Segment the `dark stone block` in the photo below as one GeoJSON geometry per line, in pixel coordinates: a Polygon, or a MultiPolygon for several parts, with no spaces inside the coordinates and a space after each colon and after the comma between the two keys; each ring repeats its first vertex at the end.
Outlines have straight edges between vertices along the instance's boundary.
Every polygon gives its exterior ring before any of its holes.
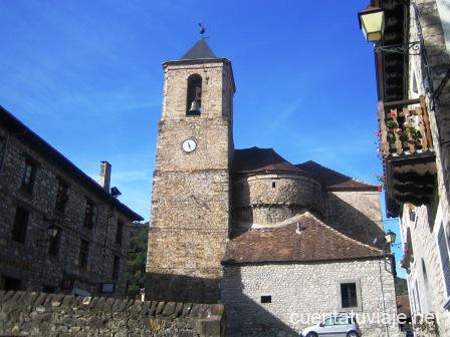
{"type": "Polygon", "coordinates": [[[197,333],[196,333],[192,331],[180,331],[177,336],[180,337],[194,337],[198,336],[197,333]]]}
{"type": "Polygon", "coordinates": [[[156,312],[156,316],[157,315],[161,314],[165,306],[165,302],[159,302],[157,306],[156,312]]]}
{"type": "Polygon", "coordinates": [[[125,311],[128,306],[128,304],[130,301],[134,301],[132,300],[131,300],[125,299],[127,300],[123,300],[118,310],[116,310],[121,312],[125,311]]]}
{"type": "Polygon", "coordinates": [[[107,299],[103,297],[100,297],[98,301],[94,304],[93,308],[97,310],[103,310],[105,306],[106,302],[107,299]]]}
{"type": "Polygon", "coordinates": [[[200,313],[201,308],[201,304],[194,304],[190,312],[190,316],[194,317],[198,317],[200,313]]]}
{"type": "Polygon", "coordinates": [[[150,309],[152,302],[150,301],[146,301],[144,302],[143,302],[141,311],[141,315],[145,317],[148,313],[150,309]]]}
{"type": "Polygon", "coordinates": [[[178,317],[182,314],[184,306],[184,304],[180,302],[181,303],[177,303],[175,311],[174,316],[178,317]]]}
{"type": "Polygon", "coordinates": [[[36,306],[43,305],[47,297],[47,294],[43,293],[40,293],[34,304],[34,306],[36,306]]]}
{"type": "Polygon", "coordinates": [[[165,307],[162,313],[163,316],[170,316],[174,314],[175,312],[176,307],[176,303],[174,302],[168,302],[165,307]]]}
{"type": "Polygon", "coordinates": [[[158,304],[158,303],[159,302],[155,301],[150,302],[152,303],[150,308],[148,312],[148,315],[151,316],[155,315],[156,313],[157,308],[158,304]]]}
{"type": "Polygon", "coordinates": [[[121,305],[123,301],[122,299],[116,299],[113,304],[112,307],[112,311],[114,312],[119,311],[121,305]]]}
{"type": "Polygon", "coordinates": [[[138,300],[135,300],[133,304],[129,308],[129,312],[132,313],[140,313],[140,312],[142,308],[142,301],[138,300]]]}
{"type": "Polygon", "coordinates": [[[114,304],[115,303],[115,299],[113,298],[108,298],[105,303],[104,308],[103,306],[103,311],[106,311],[111,312],[114,304]]]}
{"type": "Polygon", "coordinates": [[[217,303],[220,297],[219,287],[220,279],[211,279],[179,275],[175,275],[152,273],[146,273],[146,283],[152,286],[146,287],[146,296],[152,300],[163,301],[203,303],[208,303],[212,304],[217,303]]]}
{"type": "Polygon", "coordinates": [[[183,309],[182,313],[182,317],[189,315],[191,311],[193,304],[191,303],[185,303],[183,309]]]}
{"type": "Polygon", "coordinates": [[[200,337],[220,336],[221,328],[221,326],[220,321],[214,320],[208,320],[204,321],[200,321],[199,323],[199,327],[200,337]]]}
{"type": "Polygon", "coordinates": [[[69,295],[65,295],[62,301],[62,302],[61,306],[68,307],[72,307],[72,304],[74,300],[74,296],[69,295]]]}
{"type": "Polygon", "coordinates": [[[8,291],[5,295],[4,300],[3,298],[3,302],[7,302],[8,301],[14,296],[15,292],[16,291],[8,291]]]}

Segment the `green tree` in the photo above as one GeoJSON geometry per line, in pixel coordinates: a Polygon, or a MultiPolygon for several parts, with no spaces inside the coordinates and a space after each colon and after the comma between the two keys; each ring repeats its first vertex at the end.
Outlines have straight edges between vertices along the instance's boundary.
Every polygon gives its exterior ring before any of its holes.
{"type": "Polygon", "coordinates": [[[149,223],[134,225],[131,232],[130,241],[127,272],[128,270],[128,283],[127,296],[131,298],[136,298],[140,293],[140,289],[144,287],[145,279],[145,273],[146,257],[148,237],[149,223]]]}
{"type": "Polygon", "coordinates": [[[396,277],[395,278],[395,285],[396,295],[408,295],[408,291],[407,280],[402,278],[396,277]]]}

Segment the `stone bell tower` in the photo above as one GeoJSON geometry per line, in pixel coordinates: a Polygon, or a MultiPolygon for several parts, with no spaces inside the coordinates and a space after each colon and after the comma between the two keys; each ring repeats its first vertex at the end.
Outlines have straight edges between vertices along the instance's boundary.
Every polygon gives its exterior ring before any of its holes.
{"type": "Polygon", "coordinates": [[[221,260],[224,254],[228,236],[230,216],[230,167],[233,148],[232,125],[233,96],[235,91],[231,62],[224,58],[217,58],[202,37],[180,60],[163,62],[164,76],[164,88],[162,114],[158,130],[157,151],[153,185],[152,209],[147,262],[146,294],[149,299],[182,302],[213,303],[219,301],[219,283],[222,275],[221,260]]]}

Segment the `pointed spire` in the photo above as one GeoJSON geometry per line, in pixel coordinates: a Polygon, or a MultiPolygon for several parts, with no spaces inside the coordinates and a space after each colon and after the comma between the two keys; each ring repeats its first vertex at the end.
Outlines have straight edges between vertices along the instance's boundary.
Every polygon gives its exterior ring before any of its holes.
{"type": "Polygon", "coordinates": [[[204,38],[201,38],[187,53],[182,56],[181,60],[196,59],[206,59],[217,58],[214,53],[206,42],[204,38]]]}

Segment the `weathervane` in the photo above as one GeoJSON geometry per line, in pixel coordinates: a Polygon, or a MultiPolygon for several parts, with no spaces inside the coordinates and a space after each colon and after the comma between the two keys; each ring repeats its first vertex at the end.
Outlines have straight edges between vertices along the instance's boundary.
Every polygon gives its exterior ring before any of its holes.
{"type": "Polygon", "coordinates": [[[205,36],[204,35],[206,31],[206,29],[202,23],[198,23],[199,29],[199,33],[201,34],[201,38],[203,39],[205,38],[209,38],[205,36]]]}

